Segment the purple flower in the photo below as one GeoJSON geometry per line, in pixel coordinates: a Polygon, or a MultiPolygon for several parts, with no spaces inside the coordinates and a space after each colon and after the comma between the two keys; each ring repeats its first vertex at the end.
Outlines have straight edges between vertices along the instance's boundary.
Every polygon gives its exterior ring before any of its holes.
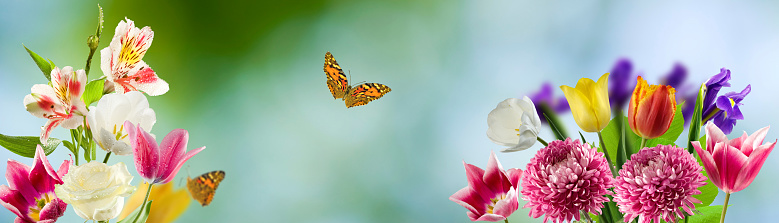
{"type": "MultiPolygon", "coordinates": [[[[544,117],[543,114],[544,109],[543,108],[544,106],[552,110],[553,112],[558,113],[566,112],[570,109],[567,101],[564,96],[559,97],[555,98],[553,94],[553,86],[550,82],[546,82],[542,84],[541,89],[537,92],[529,96],[530,99],[534,104],[539,117],[544,117]]],[[[542,118],[541,122],[545,123],[547,119],[542,118]]]]}
{"type": "Polygon", "coordinates": [[[671,86],[677,91],[677,95],[681,96],[681,101],[685,101],[684,105],[682,108],[682,115],[685,120],[685,124],[689,123],[695,106],[695,102],[697,97],[697,88],[692,85],[683,84],[687,78],[688,74],[687,68],[680,63],[676,63],[670,72],[665,76],[661,80],[661,84],[671,86]]]}
{"type": "Polygon", "coordinates": [[[632,69],[633,67],[631,61],[627,58],[620,58],[615,64],[611,71],[610,75],[609,86],[609,91],[610,101],[612,106],[617,109],[622,109],[626,104],[630,98],[632,94],[635,84],[636,76],[632,74],[632,69]]]}
{"type": "Polygon", "coordinates": [[[747,94],[748,95],[751,91],[751,85],[749,85],[739,93],[735,92],[730,92],[718,97],[716,101],[716,107],[721,110],[713,116],[710,120],[722,130],[726,134],[732,133],[731,132],[736,123],[736,120],[743,120],[744,118],[738,106],[743,104],[739,102],[741,102],[747,94]]]}
{"type": "Polygon", "coordinates": [[[718,97],[717,95],[722,87],[730,87],[730,70],[722,67],[721,72],[711,77],[706,83],[707,91],[703,104],[702,123],[712,120],[726,135],[730,134],[737,120],[743,120],[744,118],[738,106],[743,104],[741,102],[751,91],[751,85],[746,86],[746,88],[739,93],[735,92],[730,92],[718,97]]]}
{"type": "Polygon", "coordinates": [[[712,116],[716,107],[714,103],[716,97],[722,87],[728,87],[732,86],[728,82],[730,79],[730,70],[722,67],[720,73],[717,74],[708,79],[706,83],[707,92],[704,98],[703,102],[702,117],[707,117],[712,116]]]}

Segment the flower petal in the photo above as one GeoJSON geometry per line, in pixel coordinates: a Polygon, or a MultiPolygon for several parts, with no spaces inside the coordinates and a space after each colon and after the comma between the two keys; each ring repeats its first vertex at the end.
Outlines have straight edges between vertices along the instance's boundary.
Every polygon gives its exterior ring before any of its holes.
{"type": "MultiPolygon", "coordinates": [[[[719,168],[712,155],[708,150],[703,150],[700,145],[700,142],[696,141],[693,141],[692,144],[700,158],[703,165],[711,182],[715,184],[718,188],[722,188],[721,174],[719,168]]],[[[719,146],[723,146],[725,144],[720,142],[719,146]]]]}
{"type": "Polygon", "coordinates": [[[29,204],[27,200],[18,192],[12,189],[6,185],[0,185],[0,205],[6,208],[18,216],[27,216],[29,204]]]}
{"type": "Polygon", "coordinates": [[[162,183],[167,183],[171,181],[175,176],[176,174],[186,161],[196,154],[205,149],[205,145],[204,147],[200,147],[200,148],[189,151],[185,154],[184,155],[183,159],[180,159],[177,165],[174,166],[174,167],[169,173],[166,178],[159,182],[162,183]]]}
{"type": "Polygon", "coordinates": [[[56,220],[60,217],[63,216],[66,210],[67,206],[68,205],[61,200],[62,199],[56,198],[50,202],[43,207],[40,212],[40,220],[56,220]]]}
{"type": "Polygon", "coordinates": [[[32,169],[29,174],[29,178],[31,182],[35,182],[31,185],[40,193],[45,193],[54,192],[54,184],[62,184],[62,181],[56,172],[47,159],[41,146],[38,144],[34,158],[34,163],[32,169]]]}
{"type": "Polygon", "coordinates": [[[718,164],[721,175],[721,180],[723,184],[724,188],[720,188],[727,193],[732,193],[735,185],[736,180],[739,174],[746,163],[748,157],[741,153],[737,148],[727,145],[719,144],[717,145],[722,145],[722,149],[714,151],[713,158],[718,164]]]}
{"type": "Polygon", "coordinates": [[[150,182],[155,181],[158,176],[156,175],[160,164],[160,150],[154,138],[149,133],[144,131],[140,126],[137,127],[128,121],[125,121],[124,128],[129,134],[133,149],[135,165],[140,176],[150,182]]]}
{"type": "Polygon", "coordinates": [[[485,175],[485,171],[478,167],[470,164],[468,164],[463,161],[466,171],[466,176],[468,183],[469,187],[471,188],[476,192],[482,197],[486,199],[490,199],[495,195],[490,189],[483,181],[483,176],[485,175]]]}
{"type": "MultiPolygon", "coordinates": [[[[491,151],[491,154],[483,176],[483,181],[493,194],[502,194],[506,192],[511,186],[509,181],[505,175],[502,166],[498,160],[494,152],[491,151]]],[[[486,198],[492,198],[491,196],[486,198]]]]}
{"type": "Polygon", "coordinates": [[[720,143],[718,142],[728,143],[728,139],[726,135],[712,122],[708,122],[705,127],[707,139],[706,142],[706,148],[710,153],[714,153],[715,144],[720,143]]]}
{"type": "Polygon", "coordinates": [[[737,192],[745,188],[750,185],[761,169],[768,156],[773,149],[777,141],[760,146],[755,149],[753,154],[750,155],[746,161],[746,163],[740,171],[737,176],[734,185],[733,192],[737,192]]]}
{"type": "Polygon", "coordinates": [[[163,80],[159,78],[153,70],[149,67],[144,67],[144,68],[134,73],[132,71],[128,74],[128,78],[132,78],[129,83],[137,89],[146,93],[151,96],[156,96],[161,95],[167,92],[169,88],[168,84],[163,80]]]}
{"type": "Polygon", "coordinates": [[[493,213],[497,215],[506,217],[510,216],[513,212],[517,210],[519,206],[518,203],[518,198],[516,189],[513,187],[508,190],[505,198],[498,201],[494,206],[493,213]]]}
{"type": "Polygon", "coordinates": [[[59,119],[49,119],[45,125],[42,128],[40,139],[41,144],[45,144],[50,136],[52,130],[58,126],[65,120],[61,119],[57,118],[59,119]]]}
{"type": "Polygon", "coordinates": [[[479,215],[486,213],[487,206],[487,202],[491,202],[487,199],[483,198],[475,191],[473,191],[470,187],[466,187],[461,189],[451,196],[448,199],[464,207],[474,214],[479,215]]]}
{"type": "Polygon", "coordinates": [[[21,194],[25,199],[29,205],[35,204],[35,199],[39,194],[33,186],[29,179],[30,167],[24,164],[14,160],[9,160],[7,164],[6,178],[10,187],[21,194]]]}
{"type": "MultiPolygon", "coordinates": [[[[572,88],[568,86],[560,86],[569,104],[569,106],[576,122],[582,129],[583,131],[590,132],[597,132],[597,121],[594,117],[596,116],[591,108],[592,104],[587,96],[578,88],[579,84],[577,84],[577,88],[572,88]]],[[[592,80],[587,79],[583,78],[591,82],[592,80]]],[[[584,80],[580,80],[580,84],[581,82],[584,80]]]]}
{"type": "Polygon", "coordinates": [[[188,139],[188,132],[183,129],[175,129],[167,134],[160,144],[160,164],[162,168],[157,169],[157,175],[159,179],[163,179],[168,177],[172,173],[173,169],[180,161],[186,150],[188,139]]]}

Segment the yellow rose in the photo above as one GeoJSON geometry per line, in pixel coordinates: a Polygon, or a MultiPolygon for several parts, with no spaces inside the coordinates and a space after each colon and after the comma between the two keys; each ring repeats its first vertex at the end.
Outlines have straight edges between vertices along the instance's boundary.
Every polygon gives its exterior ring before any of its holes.
{"type": "Polygon", "coordinates": [[[586,78],[581,78],[574,88],[564,85],[559,88],[561,88],[568,102],[573,115],[576,122],[583,131],[590,132],[598,132],[607,126],[610,120],[611,112],[608,93],[608,79],[609,73],[606,73],[598,79],[597,83],[590,79],[586,78]]]}

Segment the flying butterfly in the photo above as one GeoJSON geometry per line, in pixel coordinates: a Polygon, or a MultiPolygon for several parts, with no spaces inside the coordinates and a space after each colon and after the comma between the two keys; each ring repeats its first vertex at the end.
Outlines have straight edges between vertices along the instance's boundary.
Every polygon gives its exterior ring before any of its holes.
{"type": "Polygon", "coordinates": [[[187,187],[192,197],[199,202],[203,207],[209,205],[213,198],[216,190],[220,183],[225,177],[225,172],[220,170],[221,171],[214,171],[203,174],[196,178],[195,179],[187,178],[187,187]]]}
{"type": "Polygon", "coordinates": [[[330,52],[327,52],[325,56],[324,71],[327,77],[327,85],[335,100],[336,99],[340,98],[345,101],[346,108],[364,105],[372,101],[380,98],[392,90],[389,87],[385,85],[377,83],[366,83],[355,86],[349,85],[347,77],[330,52]]]}

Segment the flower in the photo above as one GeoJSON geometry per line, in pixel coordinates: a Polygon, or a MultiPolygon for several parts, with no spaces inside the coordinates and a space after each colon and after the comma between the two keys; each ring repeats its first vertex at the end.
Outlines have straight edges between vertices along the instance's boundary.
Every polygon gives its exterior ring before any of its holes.
{"type": "Polygon", "coordinates": [[[70,163],[67,159],[64,161],[58,170],[55,170],[48,161],[41,146],[38,144],[34,158],[34,163],[32,168],[24,164],[14,160],[9,160],[7,164],[6,178],[10,186],[0,184],[0,204],[12,212],[17,215],[15,223],[27,223],[40,222],[53,223],[64,214],[67,204],[60,199],[54,192],[55,185],[63,183],[61,177],[67,173],[70,163]]]}
{"type": "Polygon", "coordinates": [[[660,84],[670,86],[676,90],[677,94],[681,96],[683,102],[685,102],[682,108],[682,113],[686,125],[692,117],[692,113],[694,109],[697,96],[700,85],[696,86],[687,84],[684,84],[684,82],[687,78],[688,74],[687,68],[680,63],[676,63],[670,72],[665,76],[661,79],[660,84]]]}
{"type": "Polygon", "coordinates": [[[128,155],[132,154],[132,149],[130,146],[130,141],[127,137],[127,133],[123,127],[124,121],[129,121],[133,123],[139,123],[142,128],[151,130],[156,121],[155,111],[151,109],[146,98],[142,93],[136,91],[132,91],[124,94],[116,93],[104,95],[97,104],[97,108],[92,106],[87,116],[88,123],[94,132],[94,138],[98,145],[104,150],[119,155],[128,155]]]}
{"type": "Polygon", "coordinates": [[[121,162],[110,166],[98,161],[94,161],[78,166],[71,166],[70,171],[63,178],[64,184],[56,186],[55,192],[64,202],[72,205],[77,215],[87,220],[104,221],[115,218],[118,216],[124,205],[124,198],[130,195],[136,189],[130,183],[133,178],[128,171],[125,164],[121,162]]]}
{"type": "MultiPolygon", "coordinates": [[[[546,112],[553,112],[560,113],[568,111],[570,109],[566,100],[565,97],[554,98],[552,84],[548,82],[542,83],[541,89],[537,92],[529,96],[530,100],[534,103],[535,109],[539,117],[543,116],[544,109],[550,109],[546,112]]],[[[542,123],[546,123],[546,119],[540,119],[542,123]]]]}
{"type": "Polygon", "coordinates": [[[629,124],[632,130],[639,136],[645,139],[651,139],[656,138],[662,135],[668,130],[675,115],[676,108],[675,91],[673,87],[661,85],[653,85],[649,86],[646,81],[640,76],[637,79],[637,84],[629,104],[628,117],[629,124]]]}
{"type": "Polygon", "coordinates": [[[159,183],[164,184],[170,182],[184,163],[193,156],[203,150],[205,146],[185,153],[188,139],[188,131],[181,129],[175,129],[165,136],[160,145],[158,146],[156,140],[147,132],[143,130],[141,126],[136,126],[127,120],[124,125],[125,129],[129,134],[130,139],[133,150],[136,169],[141,177],[153,184],[159,183]]]}
{"type": "Polygon", "coordinates": [[[581,78],[574,89],[564,85],[560,87],[565,95],[570,107],[576,122],[583,131],[590,132],[598,132],[604,128],[609,123],[611,114],[608,95],[608,80],[609,72],[599,78],[597,83],[590,79],[586,78],[581,78]]]}
{"type": "Polygon", "coordinates": [[[491,111],[488,116],[488,126],[487,135],[490,140],[499,145],[509,147],[502,150],[502,152],[512,152],[524,150],[532,146],[537,141],[537,137],[541,124],[533,103],[526,95],[522,100],[514,98],[507,99],[499,103],[496,108],[491,111]]]}
{"type": "MultiPolygon", "coordinates": [[[[172,222],[186,211],[191,200],[187,190],[183,188],[176,190],[173,189],[173,183],[168,183],[153,188],[149,196],[149,200],[154,200],[154,211],[150,212],[148,217],[145,223],[165,223],[172,222]]],[[[138,190],[130,197],[120,215],[118,219],[123,219],[130,215],[134,210],[142,204],[149,186],[145,183],[140,185],[138,190]]]]}
{"type": "Polygon", "coordinates": [[[517,187],[522,176],[522,170],[515,168],[504,171],[494,152],[491,153],[489,161],[485,170],[470,164],[463,162],[466,170],[466,174],[468,181],[468,185],[448,198],[469,210],[467,214],[471,221],[501,221],[505,219],[518,209],[517,187]]]}
{"type": "Polygon", "coordinates": [[[135,27],[133,21],[125,18],[126,21],[120,21],[116,28],[114,36],[109,46],[100,51],[101,55],[101,68],[106,78],[106,88],[114,88],[117,92],[122,93],[140,90],[152,96],[162,95],[169,90],[168,84],[163,80],[159,78],[156,74],[142,59],[152,42],[155,33],[147,26],[142,29],[135,27]]]}
{"type": "Polygon", "coordinates": [[[710,118],[715,125],[721,128],[722,131],[726,134],[730,134],[732,130],[736,123],[736,120],[743,120],[744,117],[740,110],[738,106],[743,105],[741,102],[751,91],[751,85],[747,85],[746,88],[739,93],[734,92],[730,92],[718,97],[716,101],[716,106],[719,112],[714,115],[710,118]]]}
{"type": "Polygon", "coordinates": [[[580,211],[597,214],[601,214],[601,209],[608,200],[604,195],[611,194],[608,190],[613,184],[613,178],[603,153],[597,152],[597,148],[591,148],[589,144],[583,144],[578,140],[568,138],[564,141],[556,140],[549,143],[547,147],[541,149],[528,163],[522,179],[522,199],[529,202],[523,208],[531,208],[530,213],[531,217],[537,218],[545,214],[544,223],[548,220],[555,222],[572,221],[572,219],[580,220],[580,211]]]}
{"type": "Polygon", "coordinates": [[[684,149],[671,145],[659,145],[655,147],[647,147],[632,155],[630,159],[622,167],[616,180],[614,201],[618,204],[620,212],[625,213],[625,222],[629,222],[638,217],[638,223],[659,222],[661,218],[667,222],[675,222],[676,217],[685,218],[680,209],[681,207],[687,214],[692,215],[695,208],[693,203],[702,203],[691,195],[702,194],[697,188],[706,184],[706,179],[701,172],[701,167],[693,156],[684,149]]]}
{"type": "Polygon", "coordinates": [[[763,144],[764,139],[769,129],[769,126],[763,128],[748,136],[745,131],[741,137],[730,140],[727,137],[714,123],[710,122],[705,125],[707,139],[706,140],[706,149],[701,148],[700,142],[692,142],[693,147],[695,148],[700,157],[704,167],[713,183],[724,192],[729,194],[740,191],[750,185],[759,172],[767,157],[771,152],[777,142],[763,144]]]}
{"type": "Polygon", "coordinates": [[[48,139],[52,130],[61,124],[63,128],[70,129],[75,129],[83,123],[83,117],[87,112],[85,104],[80,98],[85,89],[86,79],[86,75],[83,69],[78,70],[74,72],[72,67],[68,66],[61,69],[56,67],[51,71],[51,85],[41,84],[34,85],[31,89],[32,93],[25,96],[24,101],[25,106],[28,112],[37,117],[50,119],[42,128],[40,139],[41,143],[45,143],[48,139]]]}
{"type": "Polygon", "coordinates": [[[619,58],[612,69],[610,74],[609,87],[609,93],[611,105],[618,109],[622,109],[630,97],[632,92],[631,89],[635,84],[635,83],[631,81],[635,79],[632,73],[633,66],[631,61],[627,58],[619,58]]]}
{"type": "Polygon", "coordinates": [[[730,70],[723,67],[719,73],[711,77],[706,83],[707,92],[703,101],[702,118],[703,116],[702,122],[712,121],[722,130],[724,134],[730,134],[737,120],[743,120],[744,118],[738,107],[746,95],[750,93],[751,89],[751,85],[747,85],[746,88],[739,93],[734,92],[730,92],[718,97],[717,95],[722,87],[728,87],[732,86],[728,82],[730,79],[730,70]]]}

